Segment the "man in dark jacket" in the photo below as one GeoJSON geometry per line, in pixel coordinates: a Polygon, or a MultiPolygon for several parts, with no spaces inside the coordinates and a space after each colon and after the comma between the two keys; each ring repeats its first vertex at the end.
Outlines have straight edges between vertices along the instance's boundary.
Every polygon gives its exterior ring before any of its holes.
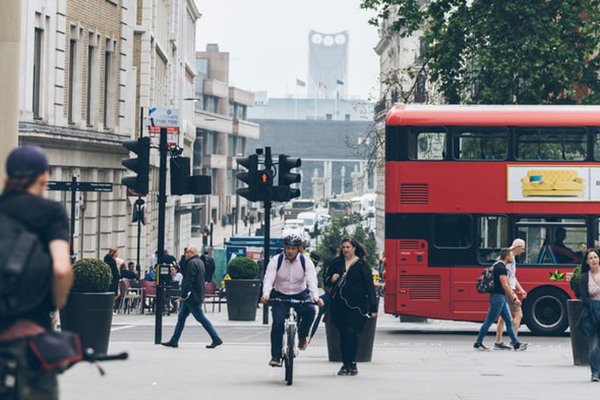
{"type": "Polygon", "coordinates": [[[213,259],[209,254],[208,250],[204,250],[203,254],[200,258],[203,263],[205,267],[205,280],[207,283],[212,281],[215,271],[215,263],[213,259]]]}
{"type": "Polygon", "coordinates": [[[185,326],[185,322],[190,313],[205,329],[209,334],[213,342],[205,347],[210,348],[215,348],[223,343],[214,327],[203,312],[202,308],[202,304],[204,296],[204,287],[205,283],[204,272],[204,266],[198,254],[198,248],[191,246],[186,249],[186,259],[185,268],[182,272],[184,276],[181,285],[181,298],[177,300],[181,305],[178,315],[177,323],[173,335],[169,341],[162,343],[163,346],[177,348],[179,339],[185,326]]]}

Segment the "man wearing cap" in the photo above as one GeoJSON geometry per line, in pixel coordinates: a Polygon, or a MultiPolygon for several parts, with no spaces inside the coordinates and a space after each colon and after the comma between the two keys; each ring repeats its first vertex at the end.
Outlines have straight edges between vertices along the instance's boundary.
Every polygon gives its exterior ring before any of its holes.
{"type": "Polygon", "coordinates": [[[58,399],[58,384],[55,371],[42,371],[39,366],[32,364],[27,352],[28,345],[24,325],[33,323],[46,330],[52,329],[50,313],[66,304],[68,292],[72,284],[73,277],[69,249],[69,224],[65,210],[60,203],[43,198],[49,177],[49,167],[47,159],[42,149],[36,146],[24,145],[12,150],[6,162],[6,171],[7,175],[4,179],[4,189],[0,199],[0,212],[19,221],[29,231],[36,234],[47,247],[52,261],[52,280],[50,290],[38,307],[31,311],[12,320],[0,320],[0,353],[13,356],[17,362],[17,398],[24,399],[58,399]]]}
{"type": "MultiPolygon", "coordinates": [[[[517,292],[521,294],[523,299],[527,297],[527,292],[522,288],[516,277],[516,257],[524,253],[525,249],[525,241],[521,239],[515,239],[510,248],[513,254],[513,260],[509,263],[506,266],[510,288],[512,289],[512,296],[507,296],[507,301],[510,310],[514,317],[513,322],[515,334],[518,335],[518,333],[523,316],[521,303],[513,301],[516,296],[517,298],[517,292]]],[[[497,324],[496,339],[494,349],[501,350],[512,349],[503,342],[502,337],[505,325],[505,321],[500,317],[497,324]]]]}

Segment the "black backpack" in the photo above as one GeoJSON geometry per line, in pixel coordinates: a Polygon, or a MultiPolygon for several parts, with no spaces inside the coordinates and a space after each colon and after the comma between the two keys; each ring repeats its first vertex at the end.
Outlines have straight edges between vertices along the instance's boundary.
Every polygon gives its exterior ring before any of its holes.
{"type": "Polygon", "coordinates": [[[0,321],[15,320],[19,317],[36,309],[45,299],[50,291],[52,278],[52,260],[47,248],[37,235],[27,230],[22,223],[0,212],[0,321]]]}
{"type": "MultiPolygon", "coordinates": [[[[277,263],[277,272],[281,268],[284,257],[284,255],[282,252],[279,256],[277,263]]],[[[304,255],[300,254],[299,255],[300,259],[303,270],[305,271],[306,267],[306,263],[304,255]]]]}
{"type": "Polygon", "coordinates": [[[492,266],[484,269],[479,277],[476,282],[476,289],[478,293],[484,294],[488,294],[494,292],[495,288],[494,279],[494,266],[492,266]]]}

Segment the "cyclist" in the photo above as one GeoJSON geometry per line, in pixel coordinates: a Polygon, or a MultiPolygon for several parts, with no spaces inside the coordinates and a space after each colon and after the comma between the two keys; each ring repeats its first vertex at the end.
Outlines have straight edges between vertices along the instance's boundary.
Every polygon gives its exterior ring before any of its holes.
{"type": "MultiPolygon", "coordinates": [[[[263,295],[261,300],[264,305],[272,298],[307,300],[313,299],[320,306],[324,305],[319,296],[317,286],[317,277],[315,267],[311,260],[299,253],[302,243],[302,239],[297,233],[289,233],[283,238],[284,252],[274,257],[268,264],[263,283],[263,295]]],[[[273,321],[271,331],[271,360],[268,364],[273,367],[280,367],[281,363],[284,326],[284,322],[290,305],[286,303],[273,303],[272,307],[273,321]]],[[[299,318],[298,332],[299,336],[299,342],[298,346],[300,350],[305,350],[308,345],[308,336],[310,328],[315,316],[315,308],[311,305],[294,305],[299,318]]]]}

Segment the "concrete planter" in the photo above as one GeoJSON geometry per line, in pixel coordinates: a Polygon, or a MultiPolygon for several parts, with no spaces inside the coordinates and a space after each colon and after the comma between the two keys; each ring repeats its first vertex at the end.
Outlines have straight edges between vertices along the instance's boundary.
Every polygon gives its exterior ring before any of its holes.
{"type": "Polygon", "coordinates": [[[571,343],[574,365],[580,365],[582,366],[589,365],[589,357],[588,342],[584,333],[576,325],[582,310],[583,302],[578,299],[569,299],[567,302],[568,319],[569,323],[571,343]]]}
{"type": "Polygon", "coordinates": [[[60,312],[61,330],[73,332],[79,334],[83,349],[92,348],[95,353],[105,355],[108,349],[112,319],[115,295],[113,292],[99,293],[80,293],[70,292],[67,304],[60,312]]]}
{"type": "Polygon", "coordinates": [[[261,288],[261,281],[257,279],[233,279],[225,281],[228,316],[229,321],[254,321],[256,318],[256,313],[259,293],[261,288]]]}

